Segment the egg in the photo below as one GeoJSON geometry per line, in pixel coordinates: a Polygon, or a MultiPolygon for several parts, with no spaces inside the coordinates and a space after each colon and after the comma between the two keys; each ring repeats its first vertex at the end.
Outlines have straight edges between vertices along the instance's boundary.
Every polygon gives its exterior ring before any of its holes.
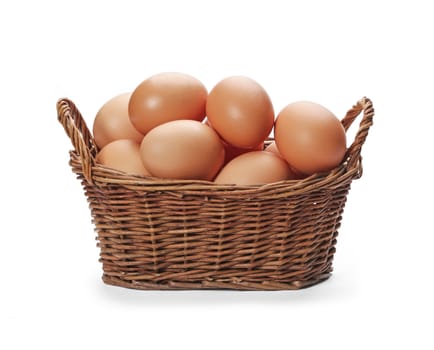
{"type": "Polygon", "coordinates": [[[275,141],[273,141],[263,150],[274,153],[280,156],[281,156],[277,148],[275,141]]]}
{"type": "Polygon", "coordinates": [[[93,134],[95,142],[99,149],[103,148],[106,144],[119,139],[131,139],[139,143],[141,142],[143,135],[134,127],[129,118],[128,110],[128,106],[131,93],[122,93],[110,99],[100,108],[95,117],[93,125],[93,134]]]}
{"type": "Polygon", "coordinates": [[[346,150],[346,135],[343,127],[339,120],[332,112],[321,105],[308,101],[298,101],[288,105],[281,110],[276,119],[274,132],[276,144],[279,151],[285,160],[294,168],[300,172],[309,175],[320,172],[328,171],[339,165],[343,160],[346,150]]]}
{"type": "Polygon", "coordinates": [[[228,162],[242,154],[253,151],[258,151],[263,150],[264,144],[264,142],[262,142],[257,146],[252,149],[248,149],[236,147],[223,141],[223,143],[225,150],[225,159],[224,164],[227,164],[228,162]]]}
{"type": "Polygon", "coordinates": [[[154,128],[146,134],[142,141],[140,148],[141,156],[144,166],[148,169],[151,174],[157,177],[171,179],[183,179],[212,180],[223,165],[225,154],[224,148],[217,133],[208,126],[198,121],[188,120],[177,120],[162,124],[154,128]]]}
{"type": "Polygon", "coordinates": [[[140,154],[140,144],[133,140],[127,139],[120,139],[109,143],[100,150],[96,156],[96,162],[111,168],[125,172],[132,175],[150,175],[150,174],[143,165],[140,154]]]}
{"type": "MultiPolygon", "coordinates": [[[[273,153],[274,154],[278,155],[278,156],[283,158],[278,149],[275,141],[272,141],[264,150],[264,151],[273,153]]],[[[302,173],[293,167],[289,164],[288,164],[290,168],[296,179],[302,179],[306,177],[306,175],[302,173]]]]}
{"type": "Polygon", "coordinates": [[[220,172],[215,179],[214,183],[221,184],[246,185],[257,185],[292,179],[296,179],[296,176],[291,170],[289,166],[284,159],[271,152],[263,151],[253,151],[251,152],[245,153],[231,160],[220,172]]]}
{"type": "Polygon", "coordinates": [[[135,88],[130,99],[128,108],[130,121],[141,133],[145,134],[155,127],[169,121],[184,119],[201,121],[205,118],[206,101],[208,93],[206,88],[198,79],[186,74],[174,72],[166,72],[154,75],[145,80],[135,88]]]}
{"type": "Polygon", "coordinates": [[[257,146],[267,138],[273,128],[274,120],[274,110],[270,97],[262,86],[255,81],[247,77],[241,76],[232,76],[222,80],[213,87],[209,94],[206,105],[206,109],[207,117],[220,136],[228,143],[239,148],[251,149],[257,146]]]}
{"type": "MultiPolygon", "coordinates": [[[[258,145],[255,147],[251,149],[241,148],[234,146],[226,142],[220,137],[225,150],[225,157],[224,164],[226,164],[233,159],[238,156],[242,154],[247,152],[254,151],[263,150],[264,146],[264,142],[262,142],[258,145]]],[[[207,125],[214,130],[215,130],[210,122],[208,118],[205,118],[203,122],[207,125]]]]}

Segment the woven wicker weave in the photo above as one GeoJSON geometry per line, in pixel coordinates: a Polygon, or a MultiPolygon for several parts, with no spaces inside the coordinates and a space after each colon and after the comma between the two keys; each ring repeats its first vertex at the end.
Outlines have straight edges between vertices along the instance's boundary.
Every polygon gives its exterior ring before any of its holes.
{"type": "Polygon", "coordinates": [[[243,186],[219,185],[205,181],[179,181],[133,176],[94,163],[97,148],[90,132],[74,103],[67,99],[60,99],[57,104],[58,117],[75,149],[70,152],[70,165],[82,184],[90,207],[97,238],[103,270],[103,281],[108,284],[137,289],[208,289],[275,290],[298,289],[313,285],[330,277],[336,241],[344,207],[351,182],[362,175],[361,149],[371,125],[374,112],[371,101],[364,97],[351,108],[341,121],[346,131],[359,114],[363,115],[358,131],[343,163],[329,173],[313,175],[303,180],[290,180],[259,186],[243,186]]]}

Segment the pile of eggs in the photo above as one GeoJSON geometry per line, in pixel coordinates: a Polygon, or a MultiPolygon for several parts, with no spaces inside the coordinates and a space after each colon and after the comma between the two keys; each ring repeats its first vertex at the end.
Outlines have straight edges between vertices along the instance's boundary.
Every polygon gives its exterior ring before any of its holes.
{"type": "Polygon", "coordinates": [[[205,180],[220,184],[253,185],[302,178],[315,173],[329,171],[342,162],[346,152],[346,135],[343,126],[334,114],[324,107],[314,102],[302,101],[290,103],[275,116],[273,105],[269,96],[262,86],[252,79],[242,76],[231,76],[220,81],[209,92],[201,82],[192,76],[180,73],[161,73],[149,77],[138,85],[132,93],[126,93],[113,97],[102,106],[94,119],[93,136],[99,151],[96,156],[96,163],[134,175],[149,176],[166,179],[205,180]],[[273,130],[275,142],[265,144],[273,130]]]}

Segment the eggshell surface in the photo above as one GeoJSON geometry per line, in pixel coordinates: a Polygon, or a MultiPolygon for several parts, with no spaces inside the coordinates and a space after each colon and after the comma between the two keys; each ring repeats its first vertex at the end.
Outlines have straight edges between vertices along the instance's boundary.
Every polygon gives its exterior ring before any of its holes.
{"type": "Polygon", "coordinates": [[[148,169],[151,174],[157,177],[172,179],[185,179],[212,180],[223,165],[225,154],[224,148],[217,133],[208,126],[197,121],[189,120],[178,120],[165,123],[154,128],[144,137],[140,147],[141,155],[144,166],[148,169]]]}
{"type": "Polygon", "coordinates": [[[143,135],[134,127],[129,118],[128,110],[128,106],[131,93],[124,93],[116,96],[107,101],[98,111],[95,117],[93,125],[93,134],[95,142],[100,150],[104,146],[113,141],[120,139],[131,139],[139,143],[141,142],[143,135]]]}
{"type": "Polygon", "coordinates": [[[233,76],[224,79],[215,85],[209,94],[206,105],[206,109],[207,117],[214,128],[223,139],[228,143],[236,147],[248,149],[254,148],[266,139],[272,130],[274,121],[274,109],[270,98],[264,88],[255,81],[247,77],[241,76],[233,76]]]}
{"type": "Polygon", "coordinates": [[[174,72],[167,72],[154,75],[140,83],[133,92],[129,102],[128,110],[131,122],[141,133],[145,134],[155,127],[169,121],[184,119],[202,121],[205,116],[206,101],[208,93],[206,88],[198,79],[186,74],[174,72]]]}
{"type": "Polygon", "coordinates": [[[226,164],[232,160],[242,154],[253,151],[258,151],[263,150],[264,144],[263,142],[257,146],[252,149],[248,149],[236,147],[227,143],[223,142],[223,143],[225,150],[225,159],[224,164],[226,164]]]}
{"type": "Polygon", "coordinates": [[[265,149],[265,151],[271,152],[276,154],[277,155],[281,156],[277,148],[275,141],[272,141],[265,149]]]}
{"type": "Polygon", "coordinates": [[[333,113],[319,104],[307,101],[300,101],[289,104],[281,110],[276,119],[274,134],[275,134],[275,141],[279,152],[288,163],[298,171],[304,174],[309,175],[320,172],[329,171],[341,163],[346,152],[346,136],[345,131],[341,123],[333,113]]]}
{"type": "Polygon", "coordinates": [[[140,145],[133,140],[125,139],[121,139],[109,143],[99,151],[96,157],[96,162],[111,168],[125,172],[132,175],[150,175],[149,173],[143,165],[140,155],[140,145]]]}
{"type": "Polygon", "coordinates": [[[254,151],[245,153],[231,160],[220,172],[215,179],[215,183],[220,184],[249,185],[256,185],[276,182],[284,180],[295,179],[295,175],[291,170],[288,164],[282,158],[271,152],[263,151],[254,151]]]}

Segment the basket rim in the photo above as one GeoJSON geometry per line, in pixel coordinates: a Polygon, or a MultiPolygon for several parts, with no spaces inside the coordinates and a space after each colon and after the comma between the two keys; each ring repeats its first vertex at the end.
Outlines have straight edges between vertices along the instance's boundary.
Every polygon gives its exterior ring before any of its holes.
{"type": "MultiPolygon", "coordinates": [[[[339,183],[345,183],[361,177],[363,172],[361,150],[373,121],[374,109],[370,100],[364,96],[347,113],[341,122],[346,132],[359,114],[364,113],[358,131],[353,142],[347,149],[346,154],[340,165],[329,171],[314,174],[302,179],[286,180],[267,184],[249,185],[217,184],[212,181],[198,180],[164,179],[148,176],[128,174],[121,171],[109,168],[95,161],[97,148],[92,135],[78,109],[72,101],[66,98],[59,99],[57,103],[58,119],[63,126],[74,147],[70,152],[70,163],[75,173],[80,174],[90,183],[102,186],[113,185],[123,185],[132,189],[138,188],[142,189],[159,191],[167,189],[189,191],[209,191],[225,193],[240,194],[280,191],[290,192],[294,194],[305,192],[307,188],[316,189],[325,186],[339,187],[339,183]]],[[[270,137],[265,142],[272,142],[274,138],[270,137]]]]}
{"type": "MultiPolygon", "coordinates": [[[[114,186],[121,186],[124,188],[135,191],[141,191],[145,190],[148,192],[170,191],[174,193],[179,193],[180,196],[192,194],[193,195],[206,195],[237,196],[241,195],[246,196],[261,196],[261,198],[275,198],[293,196],[304,194],[314,190],[327,189],[333,189],[344,186],[353,180],[360,177],[362,169],[361,162],[355,167],[349,169],[346,162],[328,172],[314,174],[305,178],[293,180],[285,180],[266,184],[250,185],[245,186],[226,184],[217,184],[211,181],[201,180],[188,180],[164,179],[147,176],[133,175],[98,164],[92,165],[92,185],[104,189],[114,186]]],[[[82,165],[80,157],[76,151],[70,151],[71,158],[70,162],[73,172],[80,177],[84,177],[82,165]]]]}

